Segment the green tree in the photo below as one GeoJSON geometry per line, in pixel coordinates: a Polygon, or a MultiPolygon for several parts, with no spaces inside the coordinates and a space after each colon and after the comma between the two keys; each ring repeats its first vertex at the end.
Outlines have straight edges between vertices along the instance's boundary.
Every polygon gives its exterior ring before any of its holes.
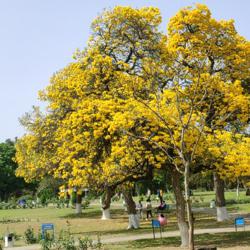
{"type": "Polygon", "coordinates": [[[15,142],[9,139],[4,142],[0,143],[0,199],[3,200],[8,200],[8,198],[12,195],[20,195],[25,188],[32,188],[32,185],[28,185],[24,182],[23,178],[17,177],[15,175],[15,171],[18,167],[17,163],[12,159],[14,159],[16,150],[15,149],[15,142]]]}

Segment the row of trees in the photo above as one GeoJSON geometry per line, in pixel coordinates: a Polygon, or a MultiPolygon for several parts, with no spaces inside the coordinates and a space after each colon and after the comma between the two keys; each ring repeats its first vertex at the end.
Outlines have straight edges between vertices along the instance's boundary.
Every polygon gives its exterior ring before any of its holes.
{"type": "Polygon", "coordinates": [[[129,191],[132,182],[144,179],[151,179],[155,169],[164,169],[170,174],[176,199],[177,217],[183,246],[189,245],[190,249],[194,249],[193,232],[193,220],[190,197],[190,179],[194,173],[214,171],[218,196],[218,211],[224,216],[225,206],[223,199],[223,177],[234,178],[238,176],[249,176],[249,138],[246,133],[249,119],[249,89],[250,43],[236,33],[233,21],[218,21],[212,18],[209,9],[202,4],[195,7],[182,9],[169,21],[168,34],[160,31],[161,17],[158,9],[151,7],[136,9],[129,7],[116,7],[103,13],[92,23],[92,34],[86,49],[75,53],[75,61],[54,75],[49,86],[40,93],[40,98],[48,104],[47,112],[43,113],[37,108],[21,120],[28,131],[26,135],[19,139],[16,145],[17,152],[16,159],[19,165],[16,175],[24,177],[28,181],[50,175],[63,180],[66,186],[78,188],[87,187],[98,190],[104,190],[103,208],[106,212],[115,189],[121,190],[127,203],[131,227],[139,227],[135,211],[135,206],[129,191]]]}
{"type": "Polygon", "coordinates": [[[30,199],[34,201],[40,200],[40,203],[44,204],[50,200],[58,196],[59,188],[61,184],[60,180],[56,180],[52,177],[49,176],[38,182],[34,180],[30,183],[25,182],[23,178],[15,176],[15,172],[19,165],[15,161],[15,157],[16,151],[15,146],[16,140],[7,139],[5,142],[0,142],[0,202],[10,202],[15,204],[18,200],[25,199],[25,200],[30,199]]]}

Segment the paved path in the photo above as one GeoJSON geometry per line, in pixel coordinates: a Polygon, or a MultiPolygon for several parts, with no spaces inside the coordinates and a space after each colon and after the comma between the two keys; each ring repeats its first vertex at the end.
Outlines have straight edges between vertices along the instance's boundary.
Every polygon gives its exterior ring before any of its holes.
{"type": "MultiPolygon", "coordinates": [[[[147,234],[127,235],[121,234],[123,235],[119,235],[113,236],[115,235],[109,236],[102,236],[102,243],[116,243],[120,242],[137,240],[142,239],[148,239],[152,238],[152,233],[147,233],[147,234]]],[[[200,234],[211,233],[211,234],[218,233],[229,232],[233,232],[235,231],[234,227],[229,227],[231,228],[215,228],[201,229],[197,229],[193,232],[196,234],[200,234]]],[[[5,248],[7,250],[36,250],[40,249],[40,245],[36,244],[34,245],[33,245],[21,247],[5,248]]],[[[167,231],[167,230],[161,235],[164,237],[170,237],[179,236],[179,231],[167,231]]],[[[245,229],[247,230],[245,231],[250,231],[250,225],[247,225],[245,229]]],[[[243,248],[238,248],[239,249],[250,249],[250,247],[245,248],[241,247],[243,248]]],[[[157,234],[156,237],[160,237],[157,234]]],[[[238,247],[234,248],[234,249],[238,249],[236,248],[238,247]]]]}

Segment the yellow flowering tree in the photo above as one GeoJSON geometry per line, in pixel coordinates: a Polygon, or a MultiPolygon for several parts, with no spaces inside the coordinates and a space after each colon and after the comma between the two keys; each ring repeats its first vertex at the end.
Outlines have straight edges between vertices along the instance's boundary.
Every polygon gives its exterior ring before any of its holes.
{"type": "MultiPolygon", "coordinates": [[[[206,73],[207,77],[211,78],[207,95],[208,96],[200,95],[201,101],[200,106],[201,110],[206,112],[206,125],[213,133],[217,130],[228,128],[232,130],[235,126],[244,128],[248,119],[248,101],[247,94],[243,89],[249,81],[249,63],[250,43],[242,37],[237,34],[232,20],[228,21],[218,21],[212,18],[210,12],[206,6],[198,5],[196,9],[188,8],[181,10],[171,21],[169,27],[170,49],[177,52],[177,57],[178,63],[177,68],[181,67],[183,69],[182,73],[187,75],[186,80],[190,77],[200,77],[200,73],[206,73]]],[[[227,218],[225,204],[223,181],[220,179],[219,174],[215,173],[215,179],[217,183],[216,196],[217,202],[218,221],[227,218]]],[[[207,90],[205,85],[202,90],[207,90]]]]}
{"type": "MultiPolygon", "coordinates": [[[[238,168],[232,152],[222,157],[215,154],[217,149],[224,152],[226,148],[220,147],[220,143],[210,140],[213,136],[230,132],[236,127],[244,129],[248,121],[249,102],[248,93],[245,88],[249,75],[249,42],[237,34],[232,21],[218,21],[212,18],[209,9],[203,5],[198,5],[194,8],[186,8],[177,13],[170,21],[167,35],[159,31],[161,20],[159,9],[150,7],[138,9],[128,7],[117,7],[102,14],[93,22],[92,31],[87,50],[75,52],[76,61],[54,75],[49,86],[39,96],[48,103],[48,112],[42,116],[37,109],[34,115],[23,120],[29,132],[17,142],[17,160],[19,164],[18,174],[24,176],[27,172],[27,178],[35,178],[49,173],[65,181],[70,187],[93,187],[110,192],[105,200],[110,201],[110,196],[115,187],[125,185],[139,179],[151,176],[153,168],[164,168],[171,171],[176,201],[178,224],[180,229],[182,245],[194,250],[193,231],[193,218],[189,193],[190,178],[193,171],[200,171],[199,166],[211,164],[218,171],[224,172],[223,163],[238,168]],[[181,181],[184,177],[184,197],[181,181]],[[185,205],[187,214],[188,224],[185,218],[185,205]]],[[[125,191],[125,198],[131,206],[131,225],[137,227],[134,204],[125,191]]],[[[226,138],[219,137],[219,141],[226,138]]]]}

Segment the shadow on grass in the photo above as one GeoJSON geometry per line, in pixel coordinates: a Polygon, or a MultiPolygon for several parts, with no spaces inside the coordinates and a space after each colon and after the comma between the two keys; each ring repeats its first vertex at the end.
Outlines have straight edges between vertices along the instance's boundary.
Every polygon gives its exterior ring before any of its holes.
{"type": "MultiPolygon", "coordinates": [[[[60,217],[60,218],[69,219],[77,219],[81,218],[92,219],[100,219],[102,215],[102,213],[100,209],[92,208],[91,207],[83,209],[81,214],[71,213],[68,214],[60,217]]],[[[120,218],[118,219],[126,218],[126,213],[124,213],[124,209],[113,209],[115,210],[111,210],[111,214],[112,218],[120,218]]]]}
{"type": "Polygon", "coordinates": [[[229,228],[234,227],[234,221],[233,219],[221,222],[217,222],[216,219],[210,218],[204,218],[195,220],[195,229],[212,228],[229,228]]]}
{"type": "MultiPolygon", "coordinates": [[[[116,235],[120,234],[127,235],[136,235],[148,233],[151,233],[152,231],[151,225],[147,225],[138,229],[129,229],[129,230],[125,228],[123,229],[112,229],[104,231],[97,231],[99,230],[89,232],[88,234],[91,235],[116,235]]],[[[77,235],[80,234],[78,235],[86,234],[86,232],[76,232],[71,234],[77,235]]]]}
{"type": "Polygon", "coordinates": [[[207,234],[197,235],[195,238],[196,244],[201,245],[212,245],[222,247],[244,246],[249,246],[250,238],[250,232],[244,231],[242,232],[225,233],[211,234],[207,234]]]}
{"type": "Polygon", "coordinates": [[[180,246],[181,243],[180,238],[181,237],[171,237],[167,238],[161,238],[163,239],[158,238],[154,240],[155,239],[145,239],[133,241],[129,242],[128,247],[128,249],[132,249],[137,248],[137,249],[151,247],[169,246],[180,246]]]}
{"type": "MultiPolygon", "coordinates": [[[[197,247],[206,246],[226,247],[243,246],[249,246],[250,238],[250,233],[248,232],[235,232],[233,233],[227,233],[209,234],[195,235],[195,246],[197,247]]],[[[135,241],[120,243],[125,246],[129,249],[135,249],[133,248],[139,249],[151,247],[170,246],[180,246],[181,242],[180,241],[180,237],[170,237],[166,238],[160,239],[159,238],[154,240],[152,239],[135,240],[135,241]]]]}

